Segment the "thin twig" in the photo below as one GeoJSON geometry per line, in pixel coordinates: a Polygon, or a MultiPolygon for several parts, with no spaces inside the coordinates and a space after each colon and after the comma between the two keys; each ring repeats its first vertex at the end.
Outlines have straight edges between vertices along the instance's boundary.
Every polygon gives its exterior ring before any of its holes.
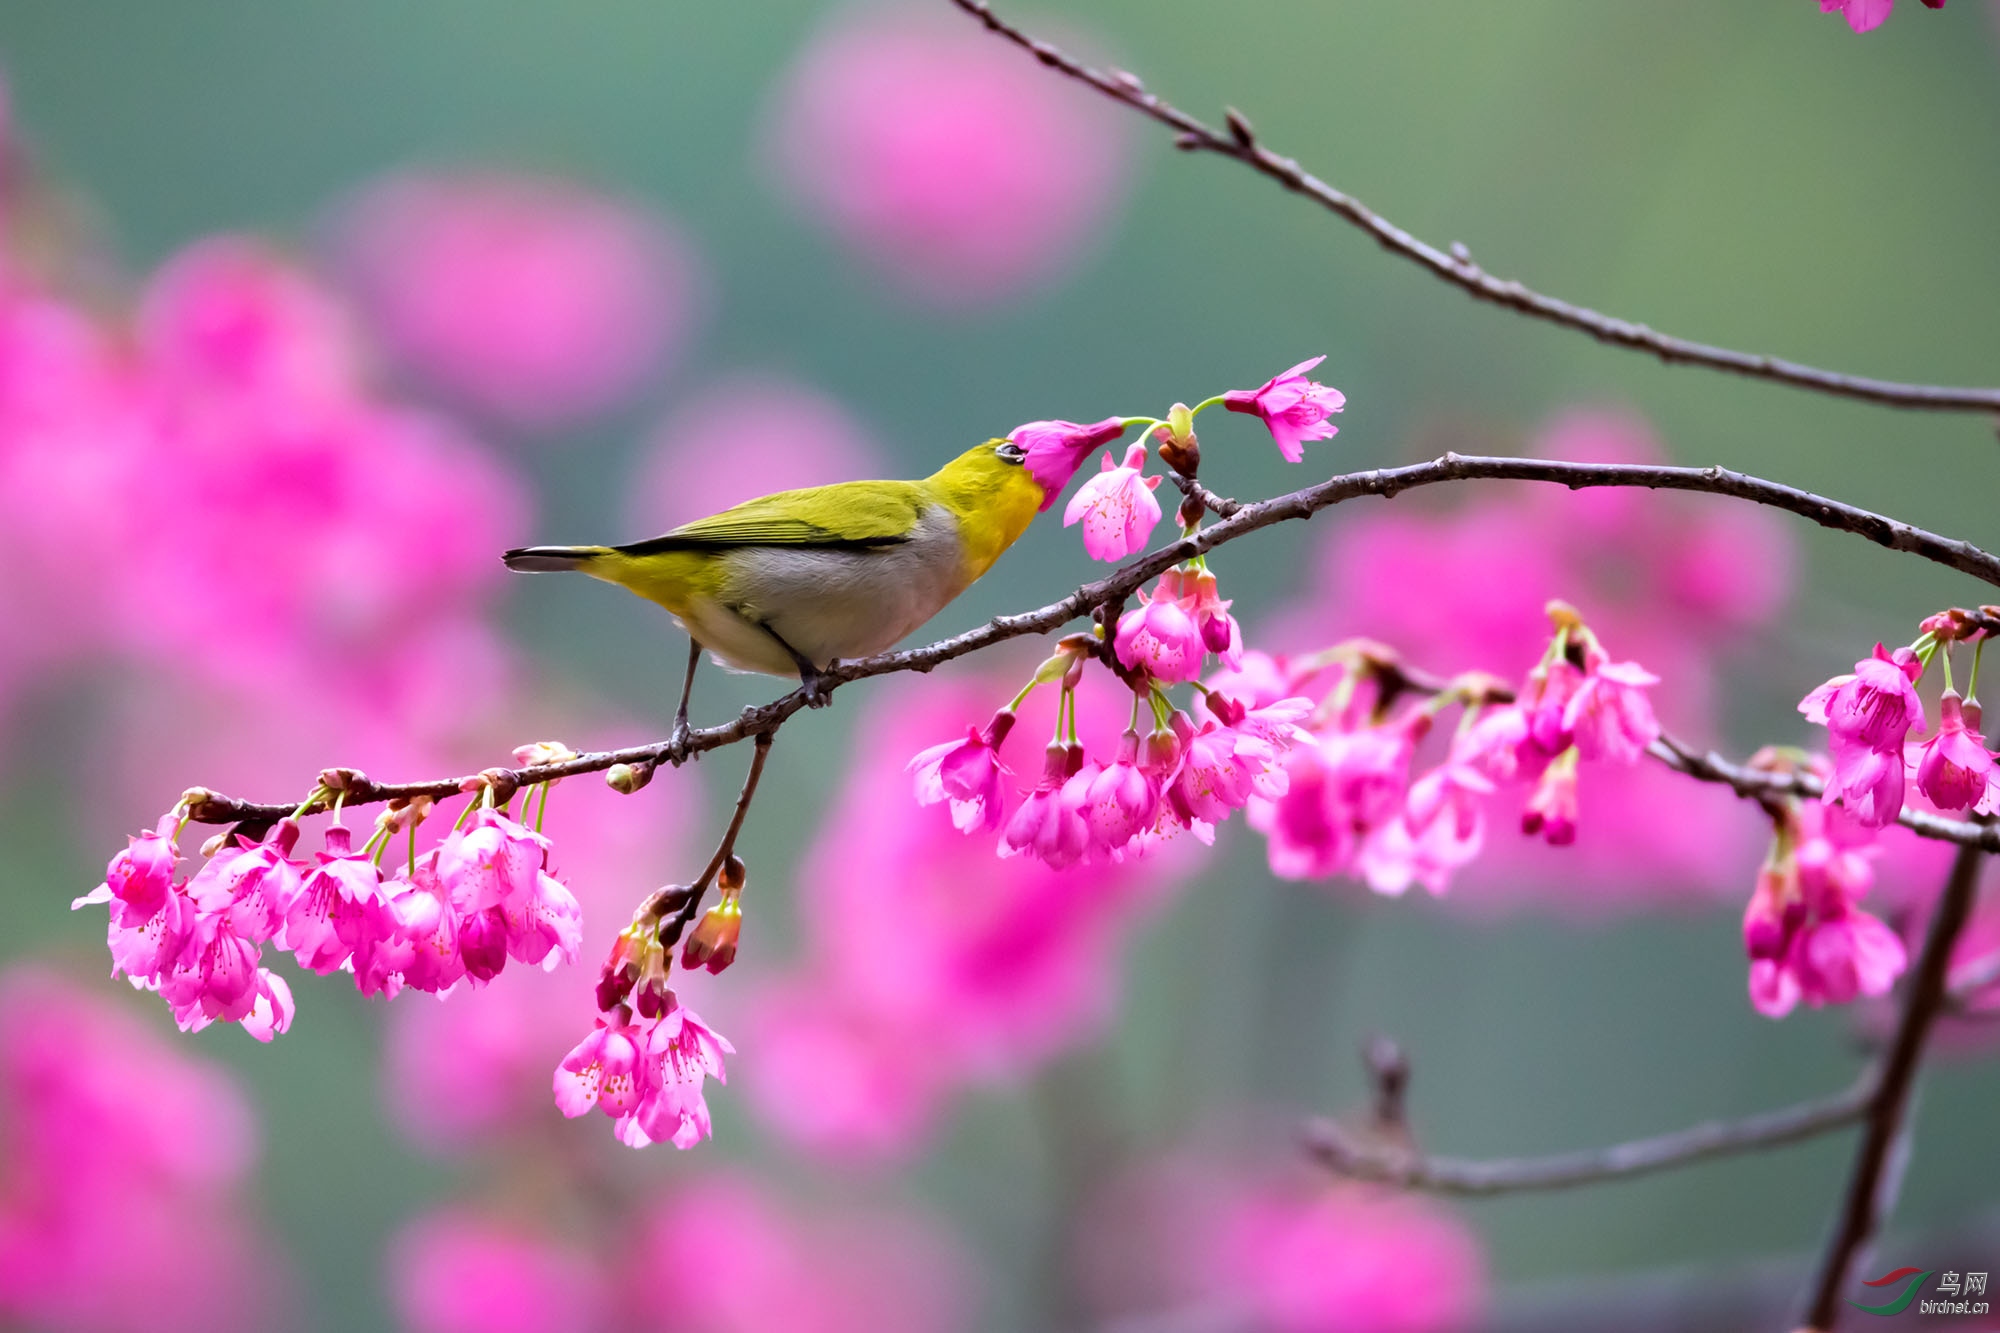
{"type": "Polygon", "coordinates": [[[690,885],[670,930],[662,932],[663,943],[678,939],[681,932],[699,910],[707,889],[729,860],[754,798],[775,736],[775,728],[755,736],[753,755],[730,822],[711,859],[698,879],[690,885]]]}
{"type": "Polygon", "coordinates": [[[1531,1158],[1473,1160],[1433,1157],[1410,1151],[1376,1149],[1362,1144],[1330,1120],[1314,1121],[1306,1129],[1306,1150],[1320,1162],[1341,1176],[1441,1194],[1467,1196],[1561,1189],[1640,1176],[1702,1161],[1801,1141],[1859,1121],[1873,1104],[1878,1082],[1872,1069],[1847,1090],[1835,1095],[1729,1121],[1710,1121],[1679,1131],[1602,1148],[1531,1158]]]}
{"type": "Polygon", "coordinates": [[[1880,1082],[1867,1108],[1866,1128],[1856,1155],[1841,1213],[1824,1251],[1808,1307],[1806,1327],[1824,1332],[1832,1330],[1851,1268],[1880,1223],[1882,1186],[1892,1147],[1901,1129],[1928,1033],[1946,1002],[1949,962],[1958,937],[1969,919],[1982,867],[1982,849],[1964,846],[1958,853],[1928,929],[1920,957],[1909,976],[1894,1036],[1884,1057],[1880,1082]]]}
{"type": "Polygon", "coordinates": [[[1135,75],[1097,70],[1000,19],[983,0],[953,0],[954,4],[1000,36],[1031,53],[1039,62],[1174,130],[1178,147],[1234,159],[1312,201],[1373,237],[1385,250],[1410,260],[1473,297],[1563,327],[1580,331],[1608,344],[1651,353],[1667,363],[1695,365],[1838,396],[1903,408],[1993,413],[2000,410],[2000,388],[1922,385],[1842,374],[1783,359],[1691,341],[1534,291],[1516,280],[1497,278],[1478,265],[1461,245],[1446,252],[1418,238],[1260,142],[1249,122],[1232,108],[1227,114],[1227,131],[1216,129],[1147,90],[1135,75]]]}
{"type": "MultiPolygon", "coordinates": [[[[1829,529],[1854,533],[1885,547],[1914,554],[2000,587],[2000,559],[1965,542],[1943,537],[1897,520],[1785,485],[1724,469],[1572,462],[1449,454],[1428,462],[1345,474],[1290,493],[1238,507],[1228,518],[1151,552],[1035,611],[999,617],[969,631],[920,647],[830,664],[819,677],[824,692],[855,680],[904,671],[929,672],[944,663],[1023,635],[1048,633],[1099,608],[1114,605],[1174,565],[1279,522],[1298,520],[1360,496],[1389,497],[1420,486],[1483,479],[1533,480],[1577,488],[1634,487],[1719,494],[1792,512],[1829,529]]],[[[347,807],[422,796],[443,799],[461,793],[471,782],[500,780],[517,787],[600,771],[620,763],[641,767],[668,762],[677,752],[669,740],[616,750],[586,753],[561,762],[423,782],[381,784],[354,773],[341,791],[347,807]]],[[[773,731],[806,703],[801,689],[744,711],[730,723],[691,732],[680,757],[692,756],[773,731]]],[[[256,803],[198,789],[190,793],[189,818],[211,824],[281,819],[298,808],[295,802],[256,803]]],[[[327,809],[329,794],[308,804],[301,814],[327,809]]],[[[1905,822],[1922,833],[1927,828],[1906,815],[1905,822]]]]}

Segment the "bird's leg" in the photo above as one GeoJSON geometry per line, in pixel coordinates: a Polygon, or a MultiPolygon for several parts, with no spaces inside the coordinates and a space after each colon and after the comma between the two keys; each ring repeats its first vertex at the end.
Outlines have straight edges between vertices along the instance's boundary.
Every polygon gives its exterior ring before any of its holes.
{"type": "Polygon", "coordinates": [[[690,636],[690,648],[682,691],[669,739],[669,752],[671,761],[676,767],[686,759],[686,749],[691,733],[689,714],[692,686],[702,650],[701,644],[690,636]]]}
{"type": "Polygon", "coordinates": [[[799,671],[805,701],[808,707],[817,708],[827,706],[830,702],[830,696],[821,679],[821,672],[817,665],[791,645],[766,622],[762,622],[761,626],[793,659],[799,671]]]}

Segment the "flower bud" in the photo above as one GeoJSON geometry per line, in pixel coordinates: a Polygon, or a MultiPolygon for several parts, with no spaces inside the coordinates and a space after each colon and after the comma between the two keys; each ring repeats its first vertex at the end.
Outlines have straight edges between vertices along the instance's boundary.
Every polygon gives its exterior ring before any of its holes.
{"type": "Polygon", "coordinates": [[[636,965],[613,969],[608,964],[596,983],[595,996],[599,1011],[608,1012],[632,993],[638,976],[636,965]]]}
{"type": "Polygon", "coordinates": [[[740,900],[733,894],[727,894],[718,904],[707,911],[683,947],[681,962],[684,969],[705,968],[713,974],[718,974],[730,964],[736,955],[741,924],[740,900]]]}
{"type": "Polygon", "coordinates": [[[631,795],[648,785],[656,768],[652,763],[632,764],[618,763],[613,765],[606,771],[605,780],[610,788],[622,794],[631,795]]]}
{"type": "Polygon", "coordinates": [[[1185,477],[1192,478],[1197,474],[1200,458],[1199,446],[1193,427],[1191,410],[1183,403],[1176,402],[1170,410],[1165,429],[1157,432],[1159,456],[1165,464],[1185,477]]]}
{"type": "Polygon", "coordinates": [[[524,766],[535,766],[565,762],[577,757],[576,752],[562,742],[550,740],[536,742],[516,747],[512,753],[516,764],[524,766]]]}

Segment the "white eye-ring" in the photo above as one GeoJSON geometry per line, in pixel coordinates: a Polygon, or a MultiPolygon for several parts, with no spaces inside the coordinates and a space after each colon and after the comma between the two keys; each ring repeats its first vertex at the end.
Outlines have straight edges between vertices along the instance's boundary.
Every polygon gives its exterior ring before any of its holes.
{"type": "Polygon", "coordinates": [[[1010,440],[998,446],[995,451],[997,457],[1008,463],[1018,465],[1024,462],[1027,455],[1025,449],[1010,440]]]}

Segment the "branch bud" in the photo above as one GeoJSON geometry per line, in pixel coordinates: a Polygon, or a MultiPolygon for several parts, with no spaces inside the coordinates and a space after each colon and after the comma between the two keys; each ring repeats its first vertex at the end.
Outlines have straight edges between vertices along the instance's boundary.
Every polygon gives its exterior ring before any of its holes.
{"type": "Polygon", "coordinates": [[[732,852],[725,861],[720,871],[717,882],[719,890],[726,895],[733,895],[741,892],[747,878],[747,869],[743,859],[732,852]]]}
{"type": "Polygon", "coordinates": [[[1158,454],[1165,464],[1185,477],[1195,478],[1200,460],[1199,444],[1194,431],[1191,410],[1183,403],[1176,402],[1170,410],[1165,428],[1156,432],[1158,454]]]}
{"type": "Polygon", "coordinates": [[[639,764],[618,763],[613,765],[606,771],[605,780],[610,788],[622,794],[631,795],[642,789],[650,783],[656,766],[648,762],[639,764]]]}

